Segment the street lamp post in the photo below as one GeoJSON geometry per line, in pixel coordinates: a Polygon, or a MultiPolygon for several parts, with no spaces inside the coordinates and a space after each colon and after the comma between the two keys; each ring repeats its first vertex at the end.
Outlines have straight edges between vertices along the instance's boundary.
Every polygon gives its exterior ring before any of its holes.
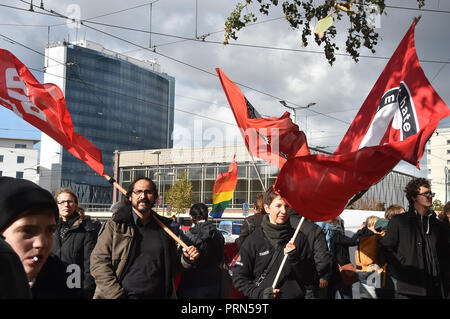
{"type": "MultiPolygon", "coordinates": [[[[291,114],[292,114],[293,119],[293,123],[296,124],[296,110],[299,109],[306,109],[312,106],[316,105],[316,103],[314,102],[309,103],[305,106],[300,106],[294,107],[287,105],[286,101],[282,100],[281,99],[280,104],[281,104],[285,107],[293,111],[291,114]]],[[[305,132],[307,136],[307,116],[306,114],[305,125],[305,132]]]]}

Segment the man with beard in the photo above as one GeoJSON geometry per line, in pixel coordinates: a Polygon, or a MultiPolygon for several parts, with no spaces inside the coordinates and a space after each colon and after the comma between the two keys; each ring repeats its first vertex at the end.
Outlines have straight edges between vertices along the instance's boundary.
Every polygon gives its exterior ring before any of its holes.
{"type": "Polygon", "coordinates": [[[154,218],[155,216],[166,225],[170,225],[171,220],[158,215],[152,209],[158,197],[156,186],[151,179],[143,177],[135,180],[129,187],[127,194],[118,210],[101,228],[97,243],[91,255],[91,273],[95,280],[96,288],[94,298],[101,299],[127,298],[132,299],[147,299],[154,298],[158,299],[175,298],[175,290],[173,285],[175,273],[183,268],[190,268],[191,264],[200,256],[195,246],[190,246],[178,254],[174,240],[161,228],[154,218]]]}

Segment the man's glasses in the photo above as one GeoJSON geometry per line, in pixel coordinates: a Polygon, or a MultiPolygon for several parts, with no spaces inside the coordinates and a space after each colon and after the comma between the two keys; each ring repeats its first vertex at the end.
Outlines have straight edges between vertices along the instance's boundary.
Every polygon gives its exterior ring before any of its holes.
{"type": "Polygon", "coordinates": [[[133,192],[137,197],[141,197],[139,196],[143,195],[145,196],[154,195],[154,192],[151,190],[136,190],[138,191],[133,191],[133,192]]]}
{"type": "Polygon", "coordinates": [[[435,195],[435,193],[430,192],[432,191],[428,191],[426,192],[417,194],[420,195],[427,197],[434,197],[435,195]]]}
{"type": "Polygon", "coordinates": [[[70,200],[63,200],[61,201],[57,201],[57,204],[62,206],[66,204],[68,204],[70,206],[76,203],[74,202],[76,201],[70,200]]]}

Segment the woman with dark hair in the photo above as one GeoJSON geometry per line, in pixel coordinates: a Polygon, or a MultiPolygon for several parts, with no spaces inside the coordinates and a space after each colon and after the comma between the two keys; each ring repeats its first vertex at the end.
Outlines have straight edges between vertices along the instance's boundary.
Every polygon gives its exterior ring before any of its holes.
{"type": "Polygon", "coordinates": [[[305,235],[300,231],[294,241],[291,240],[295,231],[289,221],[290,208],[281,197],[270,186],[264,195],[264,208],[267,214],[262,218],[261,227],[256,228],[243,243],[239,252],[239,256],[233,269],[233,285],[247,297],[253,299],[271,299],[275,298],[290,299],[305,299],[306,284],[313,275],[314,271],[312,262],[308,256],[312,255],[305,235]],[[288,256],[277,282],[276,288],[271,288],[284,258],[284,253],[288,256]]]}
{"type": "Polygon", "coordinates": [[[208,221],[208,209],[206,205],[202,203],[197,203],[192,206],[190,210],[190,217],[192,222],[192,226],[185,234],[181,234],[181,239],[188,245],[193,245],[198,249],[200,256],[195,267],[182,272],[178,291],[177,291],[179,299],[203,299],[208,298],[215,299],[225,297],[221,293],[222,289],[221,285],[222,269],[222,265],[224,261],[224,238],[211,221],[208,221]]]}

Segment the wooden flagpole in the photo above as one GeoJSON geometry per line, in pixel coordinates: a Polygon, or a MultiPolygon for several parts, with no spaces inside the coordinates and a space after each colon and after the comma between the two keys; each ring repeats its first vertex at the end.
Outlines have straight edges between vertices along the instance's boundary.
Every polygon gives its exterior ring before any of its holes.
{"type": "MultiPolygon", "coordinates": [[[[152,216],[155,220],[163,229],[170,236],[179,244],[184,248],[188,248],[187,244],[186,244],[177,236],[163,223],[154,215],[152,213],[152,216]]],[[[119,190],[122,194],[126,196],[127,191],[112,178],[105,174],[104,175],[104,176],[108,181],[111,184],[119,190]]],[[[139,216],[143,215],[133,207],[133,211],[139,216]]]]}
{"type": "MultiPolygon", "coordinates": [[[[280,276],[288,255],[286,254],[285,254],[279,269],[277,274],[272,285],[272,289],[275,289],[278,282],[280,276]]],[[[303,216],[302,217],[297,227],[293,236],[290,241],[292,243],[294,242],[303,223],[305,219],[303,216]]]]}

